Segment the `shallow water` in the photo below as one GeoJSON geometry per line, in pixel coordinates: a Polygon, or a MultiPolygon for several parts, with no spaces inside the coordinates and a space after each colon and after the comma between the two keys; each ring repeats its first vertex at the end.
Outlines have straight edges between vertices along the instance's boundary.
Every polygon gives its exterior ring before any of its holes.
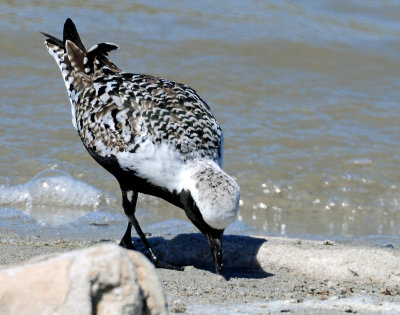
{"type": "MultiPolygon", "coordinates": [[[[234,232],[253,232],[303,237],[398,242],[400,238],[400,161],[398,156],[400,140],[399,108],[400,60],[398,56],[400,45],[400,3],[393,1],[324,1],[317,4],[313,1],[288,2],[282,1],[227,1],[194,3],[184,0],[173,4],[164,2],[88,1],[83,6],[77,1],[69,1],[68,5],[39,0],[35,1],[3,1],[0,5],[0,211],[6,218],[12,210],[22,211],[43,228],[68,224],[99,209],[122,214],[118,185],[115,180],[93,161],[83,147],[71,124],[70,108],[59,70],[45,49],[39,30],[61,37],[64,20],[71,16],[88,47],[101,41],[115,42],[122,48],[112,56],[116,64],[127,71],[152,74],[189,84],[209,103],[223,128],[225,137],[224,169],[237,179],[241,187],[240,223],[234,232]]],[[[142,197],[139,203],[145,227],[160,223],[159,228],[166,229],[173,218],[184,221],[186,215],[182,211],[154,198],[142,197]]],[[[17,216],[13,226],[24,221],[17,216]]],[[[173,221],[176,229],[183,221],[173,221]]]]}

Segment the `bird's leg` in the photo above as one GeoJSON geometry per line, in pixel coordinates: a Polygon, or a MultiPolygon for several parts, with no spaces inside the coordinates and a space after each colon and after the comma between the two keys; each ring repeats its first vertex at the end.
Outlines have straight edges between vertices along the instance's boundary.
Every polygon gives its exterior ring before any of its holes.
{"type": "Polygon", "coordinates": [[[127,229],[124,235],[119,244],[120,246],[124,248],[133,250],[135,249],[133,243],[132,244],[131,233],[132,223],[129,221],[127,229]]]}
{"type": "Polygon", "coordinates": [[[131,218],[135,216],[134,215],[136,209],[136,205],[138,194],[137,192],[133,192],[132,198],[130,202],[128,198],[126,191],[122,190],[122,197],[123,195],[122,203],[124,211],[126,215],[129,219],[129,221],[126,232],[121,240],[119,245],[127,249],[134,249],[134,246],[132,242],[131,233],[132,225],[131,218]]]}
{"type": "Polygon", "coordinates": [[[122,244],[127,241],[127,238],[129,238],[133,250],[133,245],[131,239],[131,228],[133,224],[137,233],[141,239],[146,248],[148,253],[147,256],[153,263],[156,267],[160,268],[178,270],[183,270],[183,268],[181,267],[174,266],[168,263],[162,261],[157,258],[154,253],[148,241],[137,220],[134,213],[135,213],[138,194],[136,191],[132,191],[133,194],[130,202],[127,195],[127,191],[122,190],[123,206],[125,213],[129,219],[129,222],[127,230],[122,240],[121,241],[120,245],[124,247],[122,244]]]}

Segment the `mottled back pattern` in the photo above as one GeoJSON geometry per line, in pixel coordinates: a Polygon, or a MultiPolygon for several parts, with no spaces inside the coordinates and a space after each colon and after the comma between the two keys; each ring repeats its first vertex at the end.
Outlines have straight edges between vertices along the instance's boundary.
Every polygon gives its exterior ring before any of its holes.
{"type": "Polygon", "coordinates": [[[107,58],[108,52],[118,48],[112,43],[102,43],[93,47],[86,52],[83,46],[80,48],[71,41],[65,41],[64,48],[60,46],[61,41],[54,38],[46,39],[46,46],[59,65],[71,100],[73,122],[85,146],[100,156],[105,157],[114,156],[119,152],[134,154],[141,144],[149,141],[155,145],[167,144],[181,154],[182,162],[198,158],[212,159],[221,166],[222,160],[223,141],[221,129],[206,103],[201,99],[195,91],[186,85],[148,75],[127,73],[123,72],[107,58]]]}

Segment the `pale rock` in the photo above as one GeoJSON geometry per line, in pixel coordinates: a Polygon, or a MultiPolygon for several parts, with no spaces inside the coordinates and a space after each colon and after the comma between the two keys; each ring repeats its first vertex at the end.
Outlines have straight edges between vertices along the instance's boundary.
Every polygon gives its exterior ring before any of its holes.
{"type": "Polygon", "coordinates": [[[364,246],[339,245],[335,246],[328,246],[316,241],[303,241],[304,247],[293,246],[293,240],[274,238],[270,238],[271,241],[266,242],[259,248],[256,258],[263,270],[267,271],[272,268],[285,268],[291,272],[305,275],[318,279],[327,279],[331,281],[351,281],[363,283],[371,282],[389,285],[400,285],[400,262],[399,253],[385,248],[379,248],[364,246]]]}
{"type": "Polygon", "coordinates": [[[117,245],[108,244],[93,247],[88,249],[74,251],[62,254],[42,256],[16,266],[0,268],[0,314],[99,314],[166,314],[166,300],[163,288],[153,265],[140,253],[123,249],[117,245]]]}
{"type": "MultiPolygon", "coordinates": [[[[310,241],[294,239],[273,237],[259,237],[224,235],[223,240],[223,264],[225,270],[234,269],[270,274],[277,270],[284,269],[293,274],[300,274],[322,280],[337,281],[372,282],[390,285],[400,285],[400,260],[399,251],[388,248],[380,248],[364,246],[340,245],[330,246],[326,242],[310,241]]],[[[156,253],[160,259],[175,265],[192,265],[198,268],[206,268],[213,271],[213,261],[210,249],[204,236],[200,234],[181,234],[168,241],[158,241],[153,245],[156,253]]]]}

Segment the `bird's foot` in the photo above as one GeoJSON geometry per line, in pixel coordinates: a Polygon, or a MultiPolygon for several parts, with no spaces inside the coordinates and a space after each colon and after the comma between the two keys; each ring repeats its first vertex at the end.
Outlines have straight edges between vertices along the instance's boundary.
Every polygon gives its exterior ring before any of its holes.
{"type": "Polygon", "coordinates": [[[135,250],[134,246],[131,239],[129,237],[129,240],[124,237],[125,238],[122,238],[119,244],[119,246],[120,246],[127,249],[131,250],[135,250]]]}
{"type": "Polygon", "coordinates": [[[168,269],[172,270],[183,271],[184,269],[183,267],[179,266],[172,265],[166,262],[157,260],[154,264],[157,268],[168,269]]]}
{"type": "MultiPolygon", "coordinates": [[[[149,249],[149,251],[146,256],[155,266],[157,268],[168,269],[173,270],[182,271],[185,269],[182,267],[173,265],[168,263],[161,260],[156,257],[151,249],[149,249]]],[[[131,250],[135,250],[134,246],[130,237],[128,238],[124,236],[121,240],[119,244],[121,247],[131,250]]]]}
{"type": "Polygon", "coordinates": [[[172,270],[183,271],[184,269],[184,268],[180,266],[176,266],[168,263],[164,261],[160,260],[151,252],[146,256],[153,262],[156,268],[168,269],[172,270]]]}
{"type": "Polygon", "coordinates": [[[153,262],[156,267],[157,268],[168,269],[172,270],[183,271],[184,269],[183,267],[179,266],[172,265],[168,263],[163,261],[158,260],[155,262],[153,262]]]}

